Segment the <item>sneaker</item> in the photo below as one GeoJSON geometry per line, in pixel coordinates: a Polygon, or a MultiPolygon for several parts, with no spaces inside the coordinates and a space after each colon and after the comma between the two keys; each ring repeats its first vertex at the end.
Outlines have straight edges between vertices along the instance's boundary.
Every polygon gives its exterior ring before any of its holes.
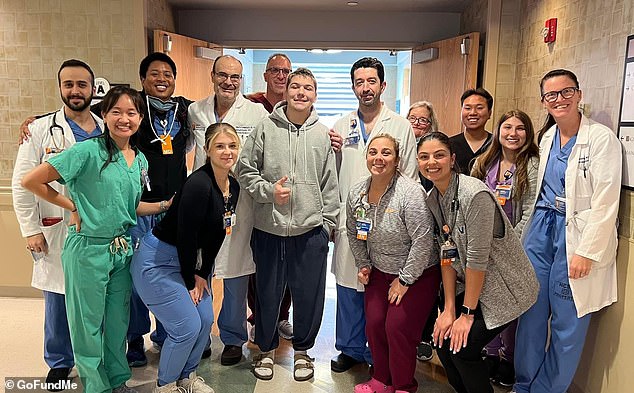
{"type": "Polygon", "coordinates": [[[177,386],[184,389],[188,393],[214,393],[214,391],[211,387],[207,385],[202,377],[196,375],[195,370],[189,374],[188,378],[185,378],[177,381],[177,386]]]}
{"type": "Polygon", "coordinates": [[[495,376],[491,379],[493,383],[500,385],[504,387],[512,387],[515,382],[515,378],[514,365],[510,362],[504,359],[501,359],[495,376]]]}
{"type": "Polygon", "coordinates": [[[287,340],[292,340],[293,336],[293,327],[291,323],[287,320],[283,320],[278,322],[278,332],[280,337],[287,340]]]}
{"type": "Polygon", "coordinates": [[[421,341],[417,347],[417,354],[416,356],[418,360],[423,361],[428,361],[432,359],[433,357],[433,348],[431,343],[429,342],[421,341]]]}
{"type": "Polygon", "coordinates": [[[256,330],[255,325],[251,325],[251,326],[248,332],[248,339],[251,343],[255,343],[255,332],[256,330]]]}
{"type": "Polygon", "coordinates": [[[201,359],[206,359],[210,357],[211,357],[212,351],[211,347],[207,347],[203,352],[201,356],[201,359]]]}
{"type": "Polygon", "coordinates": [[[130,367],[141,367],[147,365],[147,359],[145,354],[144,345],[144,340],[142,336],[138,338],[128,342],[128,347],[126,355],[127,360],[130,367]]]}
{"type": "Polygon", "coordinates": [[[72,368],[53,368],[50,369],[46,378],[47,390],[51,392],[58,392],[63,390],[63,381],[71,381],[70,373],[72,368]]]}
{"type": "Polygon", "coordinates": [[[364,383],[359,384],[354,387],[354,393],[394,393],[394,388],[391,386],[387,386],[373,378],[368,381],[364,383]]]}
{"type": "Polygon", "coordinates": [[[176,381],[173,382],[159,387],[157,383],[153,389],[152,388],[152,393],[186,393],[186,390],[181,387],[177,385],[176,381]]]}
{"type": "Polygon", "coordinates": [[[129,387],[124,383],[118,387],[113,389],[112,392],[113,393],[138,393],[137,390],[134,389],[129,387]]]}

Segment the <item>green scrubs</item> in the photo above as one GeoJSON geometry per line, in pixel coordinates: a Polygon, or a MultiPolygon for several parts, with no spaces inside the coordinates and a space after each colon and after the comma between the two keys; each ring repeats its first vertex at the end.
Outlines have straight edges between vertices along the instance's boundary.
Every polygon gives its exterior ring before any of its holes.
{"type": "Polygon", "coordinates": [[[127,234],[128,228],[136,223],[136,210],[142,191],[142,170],[146,172],[148,163],[140,151],[129,168],[121,152],[115,154],[111,163],[102,170],[107,156],[103,138],[94,138],[73,146],[48,161],[61,176],[59,182],[66,185],[70,196],[77,208],[82,221],[79,233],[71,226],[63,248],[62,261],[66,283],[66,302],[69,325],[76,364],[86,392],[91,393],[109,392],[127,381],[131,375],[125,355],[125,339],[128,325],[131,284],[129,265],[132,254],[132,244],[127,234]]]}

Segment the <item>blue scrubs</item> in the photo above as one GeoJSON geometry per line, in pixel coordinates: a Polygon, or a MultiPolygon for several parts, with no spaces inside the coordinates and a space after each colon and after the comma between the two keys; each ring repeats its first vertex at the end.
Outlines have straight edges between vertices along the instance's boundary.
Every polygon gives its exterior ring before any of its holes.
{"type": "MultiPolygon", "coordinates": [[[[151,322],[147,308],[139,296],[133,282],[132,294],[130,301],[130,321],[127,334],[128,343],[134,341],[150,332],[151,322]]],[[[175,117],[175,109],[170,110],[165,114],[160,116],[154,107],[149,110],[152,117],[153,125],[157,135],[163,135],[169,133],[173,140],[181,129],[181,124],[175,117]],[[163,117],[162,121],[159,117],[163,117]]],[[[137,222],[136,226],[131,228],[129,233],[135,248],[136,249],[145,235],[152,230],[154,226],[158,223],[164,214],[162,213],[157,215],[141,216],[137,217],[137,222]]],[[[158,318],[156,320],[156,330],[151,334],[150,339],[161,347],[167,336],[164,328],[158,318]]],[[[151,171],[152,167],[147,170],[151,171]]]]}
{"type": "Polygon", "coordinates": [[[565,393],[573,378],[578,365],[590,320],[591,313],[579,319],[569,283],[565,235],[565,205],[557,199],[565,197],[565,172],[570,153],[576,141],[576,136],[570,139],[566,145],[561,148],[559,130],[557,129],[546,167],[542,186],[531,223],[526,233],[524,245],[527,254],[535,270],[540,286],[537,302],[525,313],[520,317],[517,331],[515,357],[516,383],[513,390],[518,393],[565,393]],[[546,348],[549,318],[550,318],[551,340],[548,348],[546,348]]]}
{"type": "Polygon", "coordinates": [[[74,360],[66,311],[65,300],[65,295],[53,292],[43,291],[45,307],[44,342],[44,358],[49,368],[72,368],[74,365],[74,360]]]}
{"type": "Polygon", "coordinates": [[[135,288],[150,310],[163,324],[168,335],[163,345],[159,362],[158,381],[160,386],[189,377],[190,373],[196,370],[200,362],[203,351],[206,348],[213,319],[212,297],[206,292],[198,305],[194,304],[182,278],[178,253],[176,247],[161,241],[150,232],[142,239],[139,249],[135,252],[130,269],[135,288]]]}
{"type": "Polygon", "coordinates": [[[373,364],[370,350],[367,344],[367,339],[365,331],[366,322],[364,308],[364,292],[359,292],[355,289],[344,287],[337,283],[336,334],[335,348],[341,352],[359,361],[364,361],[369,364],[373,364]]]}
{"type": "MultiPolygon", "coordinates": [[[[139,296],[133,282],[132,292],[130,302],[130,320],[127,333],[127,341],[131,342],[140,338],[144,335],[150,332],[151,323],[148,310],[139,296]]],[[[136,225],[130,228],[129,232],[135,251],[146,233],[150,232],[164,214],[163,212],[159,215],[138,216],[136,225]]],[[[156,318],[156,329],[150,336],[151,340],[158,345],[162,346],[167,335],[163,326],[160,321],[156,318]]]]}
{"type": "Polygon", "coordinates": [[[242,346],[248,340],[246,322],[247,307],[246,300],[249,279],[249,275],[239,277],[223,279],[223,297],[222,306],[217,320],[221,340],[224,345],[242,346]]]}

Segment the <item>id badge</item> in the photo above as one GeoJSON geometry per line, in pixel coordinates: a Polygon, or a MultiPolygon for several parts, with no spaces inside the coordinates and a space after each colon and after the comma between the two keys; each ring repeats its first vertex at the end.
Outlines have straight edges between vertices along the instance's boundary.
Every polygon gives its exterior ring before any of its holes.
{"type": "Polygon", "coordinates": [[[555,205],[556,209],[561,210],[565,210],[566,206],[566,198],[561,196],[555,196],[555,205]]]}
{"type": "Polygon", "coordinates": [[[511,199],[511,192],[512,186],[509,184],[506,185],[502,184],[498,184],[495,191],[496,193],[497,199],[500,205],[504,206],[507,200],[511,199]]]}
{"type": "Polygon", "coordinates": [[[443,244],[441,246],[441,260],[440,262],[441,266],[446,266],[450,265],[455,261],[458,254],[456,245],[452,241],[448,240],[443,244]]]}
{"type": "Polygon", "coordinates": [[[144,168],[142,168],[141,171],[141,181],[147,190],[147,191],[151,191],[151,188],[149,176],[147,170],[144,168]]]}
{"type": "Polygon", "coordinates": [[[355,133],[351,134],[345,139],[344,144],[347,145],[356,145],[359,143],[360,139],[360,135],[358,133],[355,133]]]}
{"type": "Polygon", "coordinates": [[[223,226],[225,230],[226,235],[231,235],[232,231],[232,227],[235,226],[237,217],[235,213],[227,212],[226,211],[223,217],[223,226]]]}
{"type": "Polygon", "coordinates": [[[366,241],[367,239],[368,234],[372,228],[372,222],[370,219],[362,218],[357,218],[356,223],[357,235],[357,239],[366,241]]]}
{"type": "Polygon", "coordinates": [[[171,135],[167,134],[167,135],[160,136],[161,142],[162,153],[165,155],[169,155],[173,154],[172,141],[171,135]]]}

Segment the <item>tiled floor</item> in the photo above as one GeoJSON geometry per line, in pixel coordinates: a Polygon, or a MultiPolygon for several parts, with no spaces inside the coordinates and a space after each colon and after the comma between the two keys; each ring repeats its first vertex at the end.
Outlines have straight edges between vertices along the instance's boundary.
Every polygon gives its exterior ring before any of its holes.
{"type": "MultiPolygon", "coordinates": [[[[359,365],[348,372],[340,374],[330,372],[330,358],[337,354],[334,348],[335,294],[334,279],[330,273],[327,287],[325,311],[322,326],[315,347],[308,353],[315,358],[315,379],[310,382],[294,382],[292,374],[292,360],[293,352],[289,342],[283,339],[276,355],[275,375],[271,381],[257,381],[250,371],[250,361],[257,348],[251,344],[244,345],[244,360],[235,366],[221,366],[219,361],[222,345],[216,332],[213,336],[213,353],[211,358],[203,360],[199,368],[199,374],[219,393],[329,392],[329,393],[352,392],[354,385],[368,379],[367,366],[359,365]]],[[[0,298],[0,376],[44,377],[47,372],[47,367],[42,358],[43,316],[43,299],[0,298]]],[[[449,393],[454,390],[447,384],[442,368],[435,357],[431,362],[418,362],[416,377],[419,383],[419,392],[432,393],[449,393]]],[[[151,393],[157,373],[159,354],[146,338],[147,355],[149,360],[147,367],[133,369],[133,378],[128,384],[137,388],[140,393],[151,393]]],[[[496,388],[496,393],[502,393],[508,391],[496,388]]]]}

